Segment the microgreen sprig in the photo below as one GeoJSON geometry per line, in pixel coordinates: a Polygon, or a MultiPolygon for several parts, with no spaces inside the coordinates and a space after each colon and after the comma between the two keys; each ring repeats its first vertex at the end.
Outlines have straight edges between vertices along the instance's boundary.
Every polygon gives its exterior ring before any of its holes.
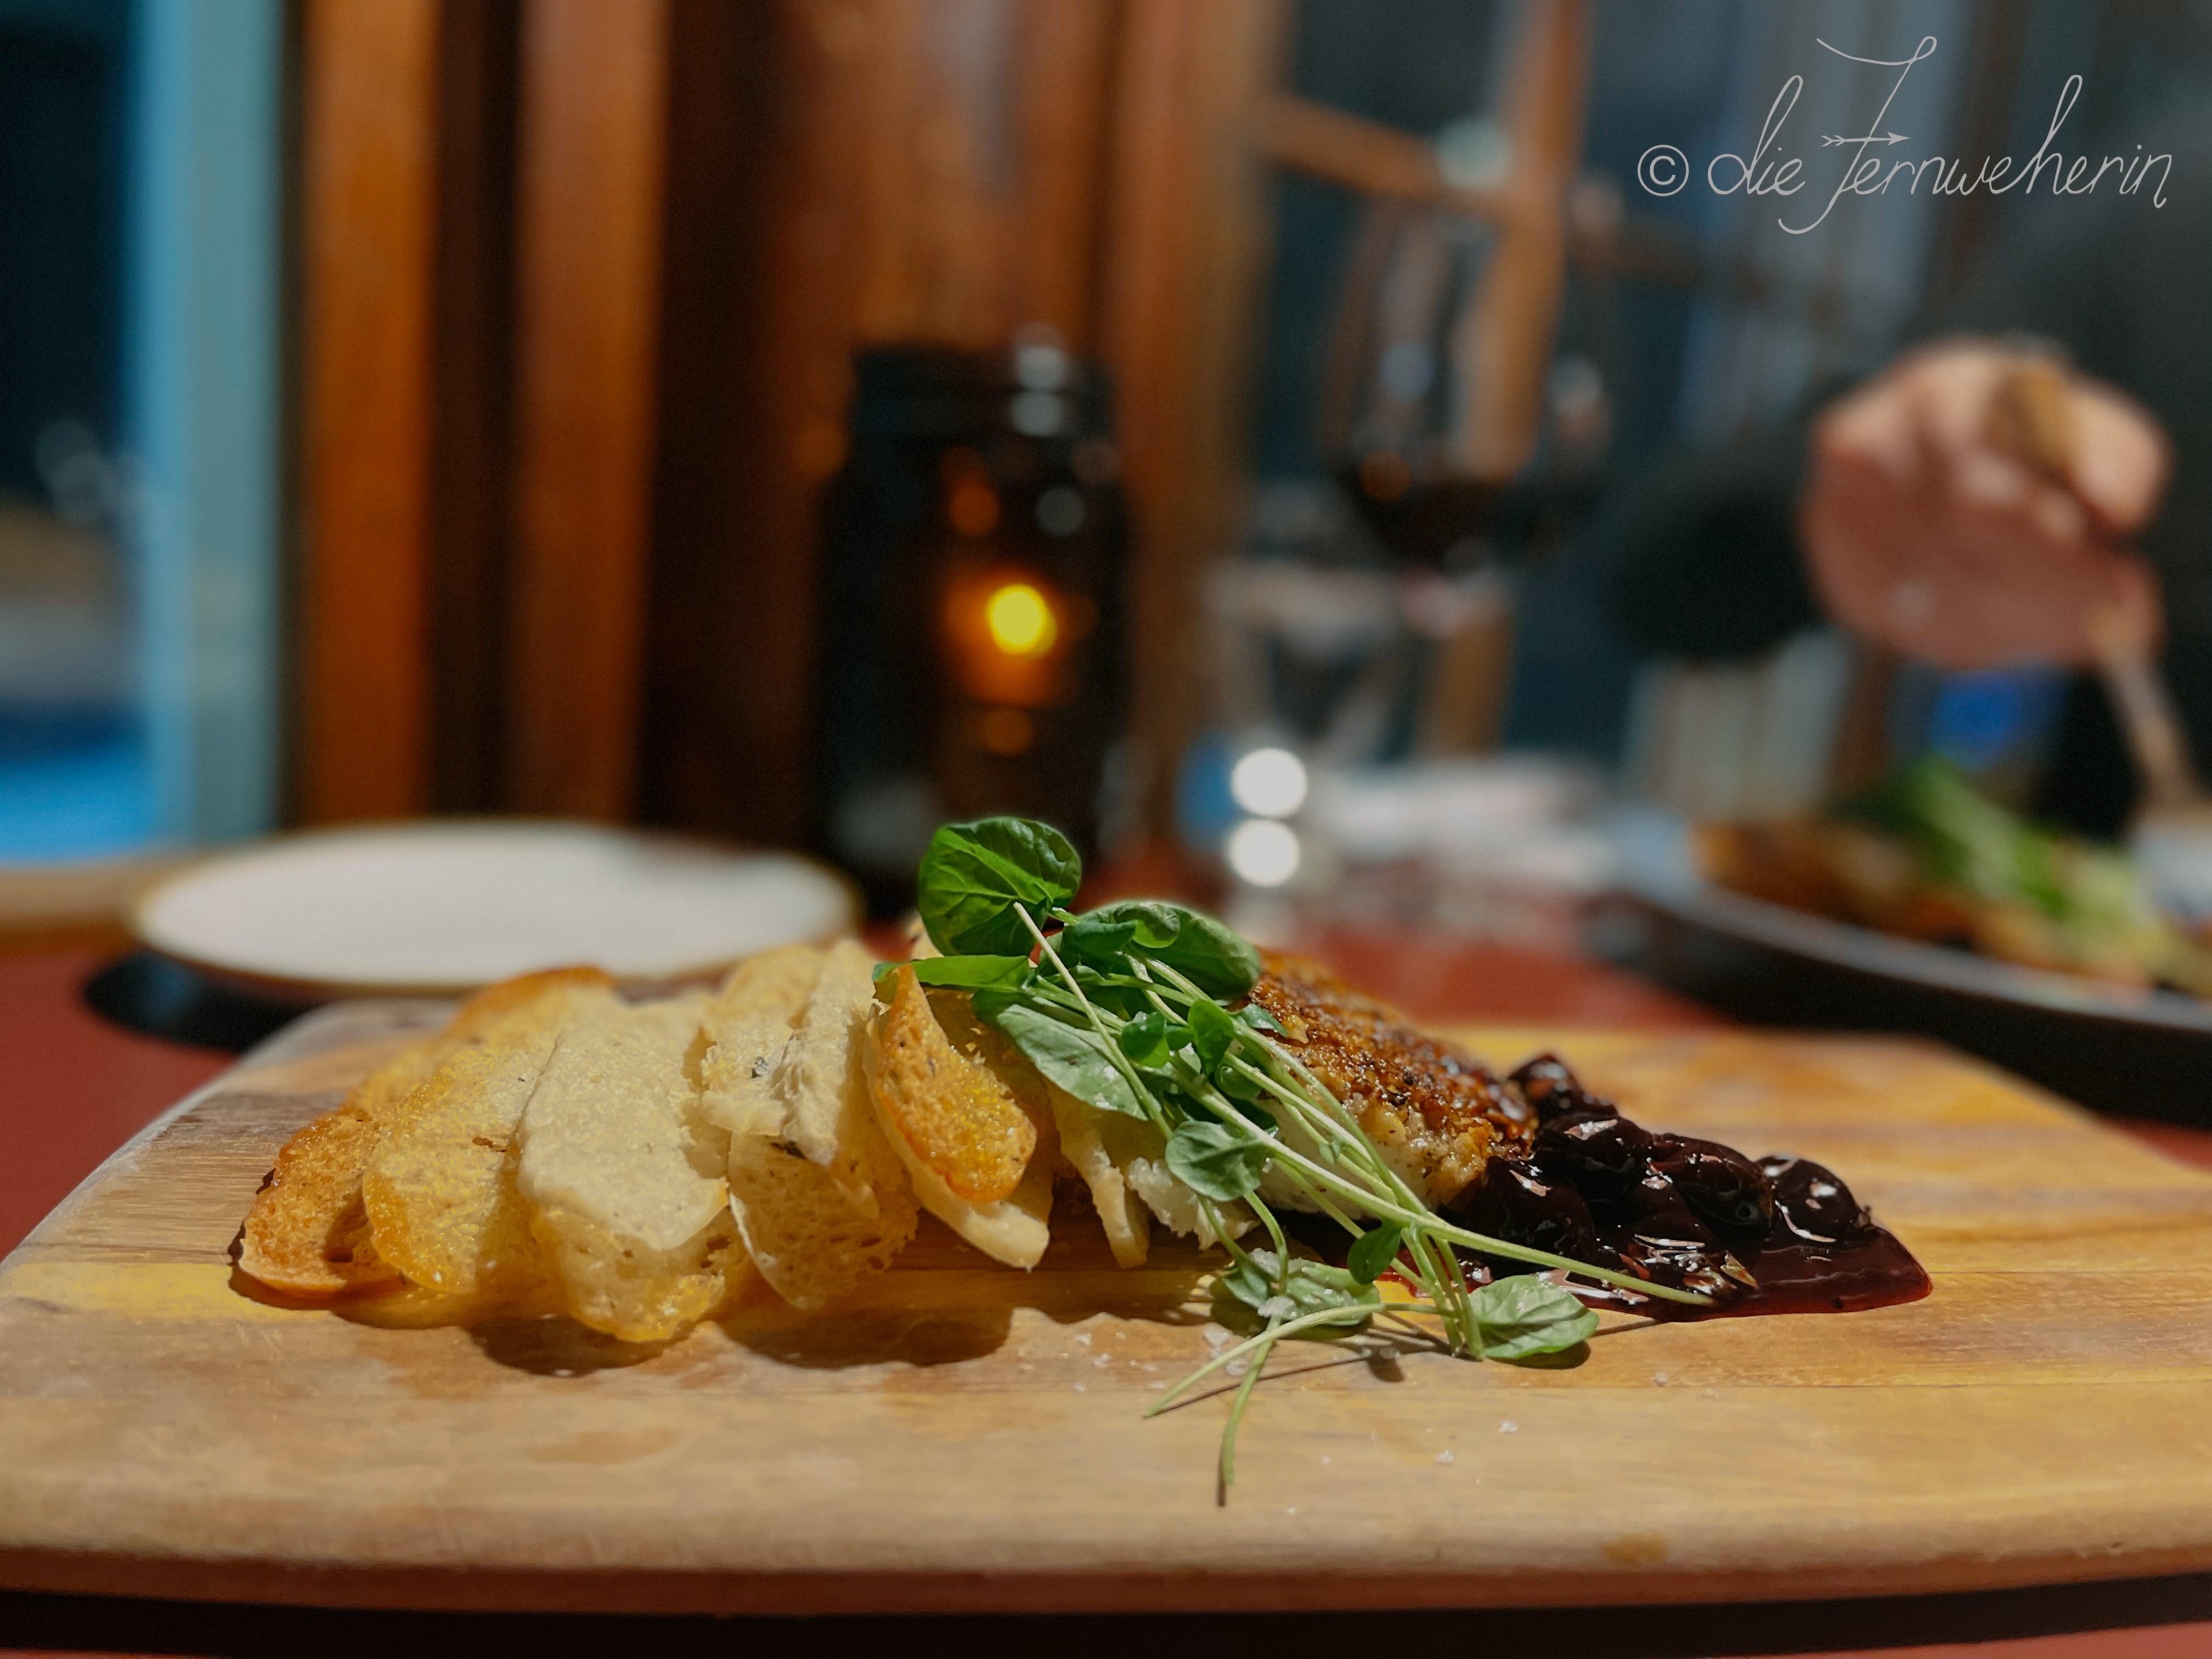
{"type": "Polygon", "coordinates": [[[970,990],[976,1014],[1004,1034],[1052,1083],[1094,1109],[1139,1118],[1162,1137],[1163,1158],[1231,1260],[1212,1286],[1217,1315],[1259,1328],[1165,1393],[1147,1417],[1182,1403],[1198,1382],[1238,1359],[1248,1359],[1224,1429],[1218,1470],[1222,1500],[1233,1483],[1237,1433],[1255,1384],[1279,1340],[1342,1336],[1365,1328],[1376,1313],[1434,1317],[1446,1350],[1466,1358],[1512,1359],[1574,1347],[1595,1331],[1597,1316],[1558,1282],[1525,1275],[1471,1285],[1455,1246],[1695,1306],[1710,1298],[1454,1225],[1431,1212],[1328,1087],[1297,1057],[1274,1020],[1247,999],[1261,973],[1250,944],[1215,919],[1166,901],[1127,901],[1078,915],[1067,908],[1080,879],[1081,862],[1064,836],[1033,820],[997,818],[940,828],[921,866],[918,908],[943,957],[923,963],[925,982],[970,990]],[[1295,1198],[1351,1235],[1347,1267],[1297,1259],[1262,1188],[1295,1198]],[[1387,1272],[1407,1282],[1413,1295],[1386,1304],[1376,1283],[1387,1272]],[[1245,1249],[1236,1238],[1250,1224],[1266,1232],[1269,1248],[1245,1249]]]}

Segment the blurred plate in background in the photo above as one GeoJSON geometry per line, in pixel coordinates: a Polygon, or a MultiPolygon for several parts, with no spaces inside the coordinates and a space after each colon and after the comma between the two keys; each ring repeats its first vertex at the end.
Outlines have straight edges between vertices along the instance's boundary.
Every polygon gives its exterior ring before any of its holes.
{"type": "Polygon", "coordinates": [[[191,967],[265,995],[303,1003],[362,994],[455,994],[526,971],[566,964],[595,963],[624,981],[670,981],[708,975],[750,953],[784,943],[821,941],[851,930],[859,917],[854,892],[842,877],[804,858],[781,853],[738,853],[700,842],[566,823],[477,821],[313,831],[209,859],[156,885],[138,900],[131,923],[143,942],[191,967]]]}
{"type": "Polygon", "coordinates": [[[1686,824],[1668,815],[1636,812],[1616,826],[1621,885],[1631,902],[1603,917],[1595,939],[1606,954],[1733,1016],[1765,1024],[1917,1033],[1948,1041],[2092,1108],[2187,1122],[2212,1121],[2212,1002],[2167,990],[2136,988],[2004,963],[1959,950],[1890,936],[1724,890],[1705,879],[1695,862],[1686,824]]]}

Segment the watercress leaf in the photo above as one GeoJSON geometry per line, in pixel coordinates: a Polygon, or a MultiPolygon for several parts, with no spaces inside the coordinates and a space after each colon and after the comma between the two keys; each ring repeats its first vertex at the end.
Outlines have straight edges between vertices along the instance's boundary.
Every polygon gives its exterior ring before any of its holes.
{"type": "Polygon", "coordinates": [[[1239,933],[1210,915],[1194,911],[1186,913],[1186,922],[1174,945],[1161,952],[1162,957],[1205,990],[1216,996],[1234,1000],[1249,993],[1260,977],[1261,965],[1257,950],[1239,933]]]}
{"type": "Polygon", "coordinates": [[[1538,1276],[1523,1274],[1498,1279],[1471,1292],[1471,1301],[1482,1339],[1482,1357],[1490,1359],[1509,1359],[1563,1351],[1587,1340],[1598,1328],[1598,1316],[1559,1284],[1538,1276]]]}
{"type": "Polygon", "coordinates": [[[995,997],[987,1005],[985,994],[979,994],[975,1002],[977,1013],[1008,1037],[1046,1078],[1076,1098],[1098,1108],[1142,1119],[1147,1115],[1142,1103],[1095,1032],[1065,1024],[1048,1013],[1011,999],[1001,1004],[995,997]]]}
{"type": "Polygon", "coordinates": [[[1146,1076],[1157,1083],[1156,1095],[1164,1100],[1172,1098],[1181,1099],[1203,1091],[1206,1080],[1194,1056],[1188,1050],[1188,1030],[1177,1024],[1167,1024],[1163,1050],[1145,1060],[1133,1061],[1146,1076]]]}
{"type": "Polygon", "coordinates": [[[1396,1261],[1401,1233],[1401,1223],[1386,1222],[1363,1234],[1349,1249],[1346,1269],[1355,1282],[1370,1285],[1396,1261]]]}
{"type": "Polygon", "coordinates": [[[1277,1135],[1279,1123],[1273,1114],[1257,1103],[1237,1101],[1232,1103],[1240,1115],[1268,1135],[1277,1135]]]}
{"type": "Polygon", "coordinates": [[[1217,1319],[1235,1328],[1249,1328],[1257,1322],[1249,1320],[1276,1291],[1278,1261],[1273,1254],[1263,1249],[1243,1256],[1216,1277],[1211,1293],[1217,1319]],[[1232,1316],[1224,1318],[1224,1310],[1232,1316]]]}
{"type": "Polygon", "coordinates": [[[1231,999],[1246,994],[1260,975],[1258,953],[1247,941],[1217,919],[1167,900],[1124,900],[1085,914],[1068,931],[1087,926],[1099,941],[1124,937],[1120,930],[1127,928],[1127,943],[1118,947],[1167,963],[1209,995],[1231,999]]]}
{"type": "Polygon", "coordinates": [[[1248,1002],[1237,1012],[1236,1018],[1251,1029],[1279,1035],[1287,1035],[1285,1030],[1268,1011],[1258,1004],[1248,1002]]]}
{"type": "Polygon", "coordinates": [[[1262,1085],[1247,1072],[1230,1063],[1225,1062],[1217,1068],[1214,1078],[1217,1087],[1232,1101],[1241,1103],[1257,1102],[1262,1096],[1262,1085]]]}
{"type": "Polygon", "coordinates": [[[1103,974],[1086,965],[1079,964],[1073,969],[1078,983],[1091,1002],[1124,1018],[1133,1018],[1152,1008],[1141,982],[1125,975],[1103,974]]]}
{"type": "Polygon", "coordinates": [[[1148,955],[1171,946],[1182,931],[1185,917],[1196,915],[1186,907],[1164,900],[1133,899],[1121,901],[1087,912],[1084,919],[1104,933],[1109,930],[1117,931],[1123,939],[1139,946],[1148,955]]]}
{"type": "Polygon", "coordinates": [[[1116,986],[1106,988],[1092,994],[1091,999],[1096,1005],[1107,1009],[1125,1019],[1137,1017],[1151,1010],[1151,1004],[1141,990],[1116,986]]]}
{"type": "Polygon", "coordinates": [[[1175,1081],[1171,1067],[1168,1073],[1148,1073],[1145,1074],[1150,1094],[1161,1106],[1164,1122],[1170,1130],[1186,1118],[1207,1115],[1175,1081]]]}
{"type": "Polygon", "coordinates": [[[1064,836],[1047,824],[1021,817],[996,817],[939,827],[918,866],[917,907],[932,940],[947,955],[1024,953],[1032,941],[1019,912],[1041,919],[1072,897],[1080,879],[1081,861],[1064,836]]]}
{"type": "Polygon", "coordinates": [[[1122,1053],[1139,1067],[1157,1070],[1165,1066],[1170,1054],[1165,1017],[1155,1008],[1131,1019],[1118,1036],[1122,1053]]]}
{"type": "Polygon", "coordinates": [[[975,989],[987,987],[1018,988],[1030,978],[1036,969],[1026,956],[974,955],[921,958],[909,963],[922,985],[975,989]]]}
{"type": "MultiPolygon", "coordinates": [[[[1107,971],[1090,963],[1078,961],[1072,965],[1074,976],[1086,989],[1112,988],[1142,992],[1146,988],[1144,982],[1125,972],[1107,971]]],[[[1064,934],[1052,936],[1055,947],[1060,949],[1064,934]]],[[[1063,948],[1060,952],[1065,961],[1066,954],[1063,948]]]]}
{"type": "Polygon", "coordinates": [[[1346,1270],[1302,1258],[1291,1260],[1285,1277],[1274,1254],[1264,1249],[1249,1252],[1247,1258],[1215,1279],[1212,1297],[1214,1318],[1232,1328],[1256,1331],[1268,1317],[1288,1319],[1332,1310],[1341,1310],[1341,1316],[1297,1334],[1312,1340],[1332,1340],[1362,1327],[1382,1303],[1375,1286],[1359,1283],[1346,1270]]]}
{"type": "Polygon", "coordinates": [[[1179,1126],[1167,1141],[1165,1158],[1171,1172],[1188,1187],[1204,1196],[1224,1202],[1244,1198],[1257,1188],[1272,1158],[1272,1149],[1251,1131],[1235,1129],[1218,1121],[1194,1118],[1179,1126]]]}
{"type": "Polygon", "coordinates": [[[1063,930],[1057,942],[1063,953],[1096,963],[1111,963],[1128,951],[1135,933],[1134,922],[1102,919],[1101,914],[1095,912],[1078,917],[1063,930]]]}
{"type": "Polygon", "coordinates": [[[1238,1027],[1224,1011],[1208,1000],[1194,1002],[1187,1016],[1194,1048],[1202,1066],[1209,1072],[1218,1068],[1237,1039],[1238,1027]]]}
{"type": "Polygon", "coordinates": [[[1346,1317],[1332,1323],[1346,1326],[1363,1325],[1370,1312],[1382,1304],[1380,1292],[1372,1285],[1358,1284],[1346,1270],[1317,1261],[1299,1260],[1292,1261],[1287,1291],[1301,1315],[1332,1309],[1340,1310],[1346,1317]]]}
{"type": "Polygon", "coordinates": [[[1164,1074],[1176,1087],[1194,1097],[1207,1087],[1207,1078],[1194,1050],[1186,1042],[1177,1045],[1177,1036],[1188,1038],[1187,1028],[1170,1026],[1169,1038],[1172,1049],[1164,1074]]]}

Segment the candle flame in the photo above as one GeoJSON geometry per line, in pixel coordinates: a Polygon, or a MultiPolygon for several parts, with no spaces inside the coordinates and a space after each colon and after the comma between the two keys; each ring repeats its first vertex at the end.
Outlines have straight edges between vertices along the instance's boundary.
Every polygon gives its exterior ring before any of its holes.
{"type": "Polygon", "coordinates": [[[985,605],[985,623],[993,643],[1006,654],[1017,657],[1039,657],[1049,653],[1056,641],[1059,629],[1050,603],[1038,588],[1028,582],[1018,581],[1005,583],[991,593],[985,605]]]}

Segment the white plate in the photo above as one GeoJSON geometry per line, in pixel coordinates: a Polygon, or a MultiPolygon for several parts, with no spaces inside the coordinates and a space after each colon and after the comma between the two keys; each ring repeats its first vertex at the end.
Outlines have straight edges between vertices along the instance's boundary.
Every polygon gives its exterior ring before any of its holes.
{"type": "Polygon", "coordinates": [[[850,931],[858,917],[852,888],[830,870],[791,854],[740,854],[685,839],[565,823],[483,821],[310,831],[211,859],[155,885],[137,902],[131,921],[142,941],[198,969],[266,994],[307,1000],[372,994],[454,994],[536,969],[589,963],[629,982],[706,976],[748,954],[783,943],[821,941],[850,931]]]}

